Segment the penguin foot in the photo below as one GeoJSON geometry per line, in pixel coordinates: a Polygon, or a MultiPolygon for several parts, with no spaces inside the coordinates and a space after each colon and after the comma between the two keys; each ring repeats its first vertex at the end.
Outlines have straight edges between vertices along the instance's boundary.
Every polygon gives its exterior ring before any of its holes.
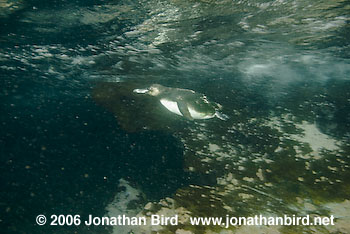
{"type": "Polygon", "coordinates": [[[216,111],[215,116],[220,119],[225,121],[229,119],[229,118],[230,117],[225,114],[218,112],[217,113],[216,111]]]}

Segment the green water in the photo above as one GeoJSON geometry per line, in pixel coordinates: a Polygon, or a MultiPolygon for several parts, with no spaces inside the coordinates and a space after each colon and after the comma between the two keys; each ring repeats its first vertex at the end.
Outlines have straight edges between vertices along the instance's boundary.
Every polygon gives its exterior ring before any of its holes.
{"type": "MultiPolygon", "coordinates": [[[[102,216],[116,211],[135,215],[139,212],[146,216],[166,210],[179,212],[188,211],[193,216],[246,216],[258,214],[274,215],[293,214],[336,215],[338,223],[333,227],[312,227],[302,226],[277,228],[280,233],[347,233],[349,213],[341,211],[341,206],[347,208],[350,191],[349,178],[350,95],[349,34],[348,5],[346,1],[137,1],[23,1],[0,2],[0,87],[1,226],[4,233],[125,233],[132,228],[72,226],[57,227],[35,225],[35,217],[40,214],[73,214],[102,216]],[[171,87],[190,89],[206,95],[208,99],[221,105],[223,113],[231,117],[226,121],[216,119],[190,122],[163,109],[156,98],[135,96],[131,90],[155,83],[171,87]],[[153,204],[151,210],[144,207],[149,201],[153,204]],[[138,199],[129,201],[135,194],[138,190],[138,199]],[[120,179],[127,181],[128,186],[123,185],[120,179]]],[[[178,228],[201,234],[209,230],[219,234],[222,228],[213,226],[193,226],[183,223],[178,226],[163,226],[161,233],[175,233],[178,228]]],[[[151,232],[145,227],[134,227],[134,233],[151,232]]],[[[240,233],[242,227],[232,227],[228,231],[240,233]]]]}

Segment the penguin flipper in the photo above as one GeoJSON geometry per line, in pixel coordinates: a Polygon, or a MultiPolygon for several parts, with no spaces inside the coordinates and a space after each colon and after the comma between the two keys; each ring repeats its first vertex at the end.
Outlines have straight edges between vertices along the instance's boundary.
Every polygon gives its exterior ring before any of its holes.
{"type": "Polygon", "coordinates": [[[178,101],[177,104],[178,102],[178,107],[181,113],[186,119],[193,120],[193,119],[188,109],[188,107],[186,103],[182,101],[178,101]]]}

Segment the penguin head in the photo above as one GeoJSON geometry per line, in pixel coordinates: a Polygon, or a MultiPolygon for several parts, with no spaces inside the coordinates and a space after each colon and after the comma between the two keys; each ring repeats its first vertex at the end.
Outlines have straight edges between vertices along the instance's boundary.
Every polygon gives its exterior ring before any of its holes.
{"type": "Polygon", "coordinates": [[[135,89],[132,91],[136,93],[147,94],[153,96],[157,96],[161,93],[163,92],[164,88],[164,86],[158,84],[154,84],[152,85],[148,88],[144,89],[135,89]]]}
{"type": "Polygon", "coordinates": [[[157,96],[162,92],[163,92],[164,87],[158,84],[154,84],[148,88],[148,91],[149,89],[148,94],[152,96],[157,96]]]}

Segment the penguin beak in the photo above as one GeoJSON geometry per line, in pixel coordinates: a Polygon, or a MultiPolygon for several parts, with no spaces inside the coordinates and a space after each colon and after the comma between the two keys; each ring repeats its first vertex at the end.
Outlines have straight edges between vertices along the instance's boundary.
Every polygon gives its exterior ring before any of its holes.
{"type": "Polygon", "coordinates": [[[133,92],[136,93],[140,94],[144,94],[150,91],[148,90],[150,89],[134,89],[133,92]]]}

